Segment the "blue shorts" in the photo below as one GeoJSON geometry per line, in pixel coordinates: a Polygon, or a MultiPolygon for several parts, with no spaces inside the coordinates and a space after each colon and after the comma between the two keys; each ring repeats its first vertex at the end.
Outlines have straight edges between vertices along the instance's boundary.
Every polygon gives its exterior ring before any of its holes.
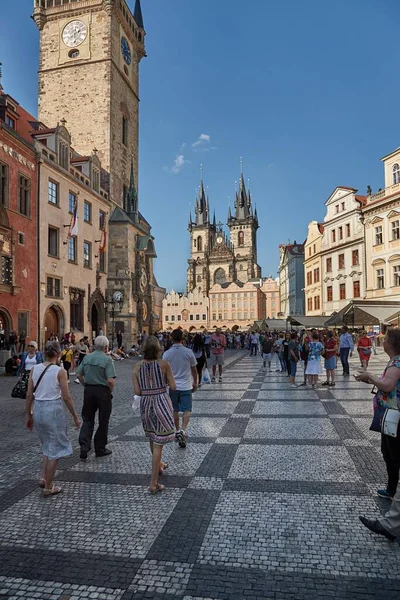
{"type": "Polygon", "coordinates": [[[297,362],[293,360],[290,360],[290,375],[291,377],[295,377],[296,376],[297,368],[297,362]]]}
{"type": "Polygon", "coordinates": [[[180,412],[192,412],[192,390],[182,391],[175,390],[175,391],[170,390],[169,394],[173,405],[173,410],[175,413],[180,412]]]}

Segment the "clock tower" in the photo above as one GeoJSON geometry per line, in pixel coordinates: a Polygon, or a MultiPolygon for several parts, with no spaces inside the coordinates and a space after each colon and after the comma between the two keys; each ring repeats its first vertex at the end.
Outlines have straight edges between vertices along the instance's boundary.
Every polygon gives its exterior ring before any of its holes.
{"type": "Polygon", "coordinates": [[[139,99],[139,62],[146,55],[144,43],[145,35],[140,0],[136,1],[133,15],[126,0],[65,0],[58,2],[51,0],[35,0],[33,17],[40,31],[39,96],[39,119],[50,127],[64,117],[72,137],[74,149],[83,156],[96,147],[103,167],[109,174],[110,200],[123,207],[124,195],[129,185],[130,165],[132,152],[136,182],[138,178],[138,121],[139,99]]]}

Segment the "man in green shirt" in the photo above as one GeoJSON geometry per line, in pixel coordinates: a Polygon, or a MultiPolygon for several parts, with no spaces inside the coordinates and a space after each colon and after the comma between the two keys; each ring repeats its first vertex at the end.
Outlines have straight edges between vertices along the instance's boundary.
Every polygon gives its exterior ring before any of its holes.
{"type": "Polygon", "coordinates": [[[81,460],[86,460],[91,447],[96,412],[99,411],[99,423],[94,438],[94,445],[96,457],[105,457],[113,452],[106,448],[109,422],[112,408],[112,391],[114,387],[116,375],[113,360],[107,355],[109,344],[108,339],[104,336],[98,336],[94,343],[95,351],[85,356],[77,369],[77,377],[84,386],[84,398],[82,412],[82,425],[79,436],[79,443],[81,448],[80,455],[81,460]]]}

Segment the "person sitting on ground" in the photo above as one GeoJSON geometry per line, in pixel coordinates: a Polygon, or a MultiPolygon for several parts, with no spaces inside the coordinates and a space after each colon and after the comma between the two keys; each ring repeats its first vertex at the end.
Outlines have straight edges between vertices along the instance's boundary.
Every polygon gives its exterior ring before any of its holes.
{"type": "Polygon", "coordinates": [[[5,369],[6,375],[10,375],[17,376],[19,367],[21,360],[18,356],[14,355],[6,361],[5,365],[5,369]]]}
{"type": "Polygon", "coordinates": [[[121,358],[126,359],[124,358],[129,358],[129,356],[126,352],[124,346],[118,348],[117,353],[121,358]]]}

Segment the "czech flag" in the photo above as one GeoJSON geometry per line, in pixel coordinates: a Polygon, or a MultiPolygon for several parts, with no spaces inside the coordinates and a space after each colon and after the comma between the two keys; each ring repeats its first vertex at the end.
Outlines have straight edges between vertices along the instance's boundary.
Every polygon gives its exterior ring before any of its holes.
{"type": "Polygon", "coordinates": [[[103,231],[102,236],[102,238],[99,249],[100,252],[103,253],[106,251],[107,241],[107,232],[105,231],[103,231]]]}

